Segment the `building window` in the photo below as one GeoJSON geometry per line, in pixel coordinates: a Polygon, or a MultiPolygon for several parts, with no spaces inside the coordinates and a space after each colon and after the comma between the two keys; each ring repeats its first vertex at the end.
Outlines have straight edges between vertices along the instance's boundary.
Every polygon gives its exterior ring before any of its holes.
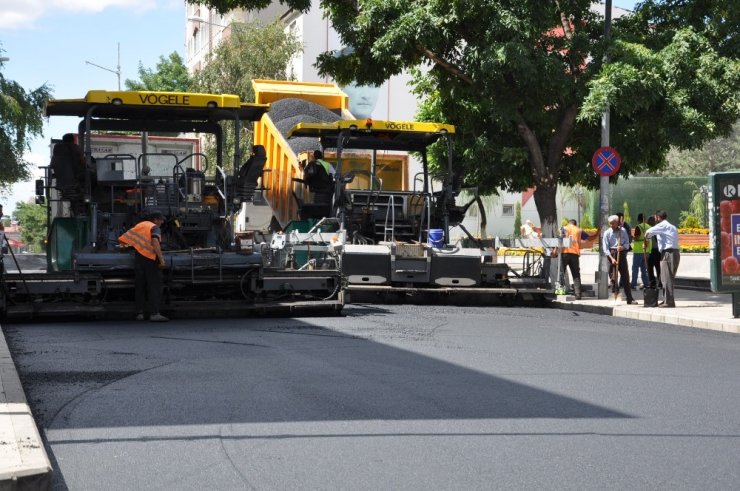
{"type": "Polygon", "coordinates": [[[514,216],[514,205],[510,204],[504,204],[502,207],[502,216],[514,216]]]}

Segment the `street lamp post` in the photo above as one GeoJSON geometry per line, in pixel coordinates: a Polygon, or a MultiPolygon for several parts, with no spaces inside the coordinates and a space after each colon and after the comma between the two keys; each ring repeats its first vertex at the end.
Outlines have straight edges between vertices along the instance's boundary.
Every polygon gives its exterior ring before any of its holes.
{"type": "Polygon", "coordinates": [[[120,54],[120,43],[118,43],[118,59],[117,57],[118,62],[115,70],[98,65],[89,61],[85,61],[86,64],[91,65],[104,70],[108,71],[117,75],[118,86],[118,90],[121,91],[121,77],[120,54]]]}
{"type": "Polygon", "coordinates": [[[206,24],[221,28],[221,29],[225,29],[229,27],[230,26],[226,26],[218,24],[208,21],[202,17],[196,16],[191,16],[186,19],[189,21],[206,24]]]}

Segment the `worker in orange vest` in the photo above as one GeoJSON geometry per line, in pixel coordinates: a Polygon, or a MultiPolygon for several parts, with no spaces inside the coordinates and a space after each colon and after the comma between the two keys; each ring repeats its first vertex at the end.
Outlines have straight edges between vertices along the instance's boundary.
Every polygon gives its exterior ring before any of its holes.
{"type": "Polygon", "coordinates": [[[165,220],[163,213],[155,212],[119,237],[119,243],[125,246],[133,247],[135,251],[135,296],[138,313],[136,317],[136,321],[143,321],[148,317],[151,322],[165,322],[169,320],[159,312],[162,290],[162,274],[161,270],[165,264],[160,244],[161,238],[161,227],[165,220]]]}
{"type": "MultiPolygon", "coordinates": [[[[569,268],[573,281],[575,294],[575,298],[579,301],[582,297],[582,293],[579,262],[581,242],[583,240],[587,240],[592,237],[577,226],[576,220],[571,219],[563,229],[563,237],[570,237],[570,246],[562,248],[562,266],[564,272],[566,267],[569,268]]],[[[598,230],[595,235],[598,236],[598,230]]]]}

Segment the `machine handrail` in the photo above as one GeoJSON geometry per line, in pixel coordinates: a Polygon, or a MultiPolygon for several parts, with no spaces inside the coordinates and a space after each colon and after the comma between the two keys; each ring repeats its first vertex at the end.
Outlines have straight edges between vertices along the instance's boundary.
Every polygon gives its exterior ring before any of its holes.
{"type": "Polygon", "coordinates": [[[391,194],[387,203],[386,216],[384,226],[384,242],[388,242],[387,234],[390,230],[391,235],[391,241],[395,241],[395,195],[391,194]],[[389,213],[391,220],[391,226],[389,230],[388,224],[389,217],[389,213]]]}
{"type": "Polygon", "coordinates": [[[195,152],[185,156],[177,162],[181,165],[183,162],[196,156],[201,158],[205,165],[201,165],[199,171],[206,173],[209,167],[209,163],[207,155],[201,152],[195,152]]]}

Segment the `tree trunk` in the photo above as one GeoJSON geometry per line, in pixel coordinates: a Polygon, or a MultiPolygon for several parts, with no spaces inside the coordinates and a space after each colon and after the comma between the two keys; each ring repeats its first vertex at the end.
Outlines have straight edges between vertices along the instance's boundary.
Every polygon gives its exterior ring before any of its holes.
{"type": "Polygon", "coordinates": [[[557,184],[552,181],[553,185],[540,184],[535,189],[534,194],[534,198],[540,220],[542,232],[542,237],[548,238],[557,237],[559,228],[557,221],[557,208],[556,204],[557,184]]]}
{"type": "Polygon", "coordinates": [[[542,236],[547,238],[558,237],[559,225],[557,221],[557,208],[556,204],[557,184],[560,171],[560,162],[568,139],[573,129],[578,109],[578,105],[572,104],[563,111],[557,127],[550,138],[546,159],[537,137],[521,116],[517,122],[517,130],[527,147],[529,161],[532,169],[535,188],[534,196],[541,224],[542,236]]]}

